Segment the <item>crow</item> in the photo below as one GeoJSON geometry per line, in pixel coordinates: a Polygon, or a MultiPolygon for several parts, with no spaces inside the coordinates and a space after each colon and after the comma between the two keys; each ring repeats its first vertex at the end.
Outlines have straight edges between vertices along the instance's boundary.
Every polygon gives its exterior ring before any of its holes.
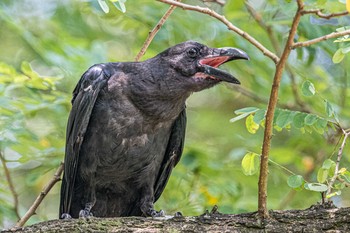
{"type": "Polygon", "coordinates": [[[64,173],[62,180],[59,217],[63,219],[94,216],[99,217],[140,216],[162,216],[164,211],[156,211],[153,206],[162,193],[173,169],[179,161],[183,151],[186,125],[186,112],[185,101],[191,94],[211,87],[223,81],[236,84],[241,84],[238,80],[230,74],[217,68],[222,64],[229,61],[239,59],[250,59],[246,53],[236,48],[210,48],[195,41],[187,41],[169,48],[154,57],[142,62],[123,62],[96,64],[89,68],[82,76],[73,92],[72,106],[67,125],[64,173]]]}

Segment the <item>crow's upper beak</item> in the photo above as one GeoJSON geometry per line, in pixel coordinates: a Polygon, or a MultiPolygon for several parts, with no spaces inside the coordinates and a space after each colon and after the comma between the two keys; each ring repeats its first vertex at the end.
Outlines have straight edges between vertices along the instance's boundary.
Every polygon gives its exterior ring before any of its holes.
{"type": "Polygon", "coordinates": [[[231,48],[227,47],[227,48],[210,49],[210,54],[199,60],[199,72],[203,73],[207,75],[212,78],[236,84],[240,84],[239,80],[227,72],[222,70],[218,69],[219,66],[229,61],[241,59],[249,60],[249,56],[241,50],[236,48],[231,48]]]}

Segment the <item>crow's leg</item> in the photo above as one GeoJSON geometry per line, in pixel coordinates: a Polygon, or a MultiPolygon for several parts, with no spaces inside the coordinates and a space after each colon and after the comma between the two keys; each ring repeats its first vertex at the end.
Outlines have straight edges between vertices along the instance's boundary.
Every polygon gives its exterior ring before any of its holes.
{"type": "Polygon", "coordinates": [[[154,200],[153,195],[147,195],[141,199],[141,205],[140,207],[142,212],[144,216],[159,217],[164,217],[165,215],[164,211],[163,210],[157,211],[154,208],[153,202],[154,200]]]}
{"type": "Polygon", "coordinates": [[[80,218],[84,218],[93,216],[91,210],[95,204],[96,202],[96,198],[95,183],[94,181],[95,177],[91,176],[89,177],[92,177],[88,179],[85,184],[84,196],[83,197],[82,204],[84,207],[84,209],[80,210],[79,215],[80,218]]]}

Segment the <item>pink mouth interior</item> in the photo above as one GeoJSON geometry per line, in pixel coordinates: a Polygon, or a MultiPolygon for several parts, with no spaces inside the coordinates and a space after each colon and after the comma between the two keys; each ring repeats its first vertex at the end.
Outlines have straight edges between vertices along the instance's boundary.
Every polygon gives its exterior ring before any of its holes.
{"type": "Polygon", "coordinates": [[[202,59],[198,62],[202,65],[206,65],[216,68],[220,66],[220,65],[224,63],[228,60],[229,60],[230,57],[228,56],[222,56],[218,57],[211,57],[202,59]]]}

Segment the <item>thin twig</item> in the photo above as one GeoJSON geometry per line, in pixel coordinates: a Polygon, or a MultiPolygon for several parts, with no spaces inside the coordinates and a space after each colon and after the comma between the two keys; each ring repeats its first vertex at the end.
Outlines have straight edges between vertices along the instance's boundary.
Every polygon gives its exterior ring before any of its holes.
{"type": "Polygon", "coordinates": [[[14,211],[18,219],[20,219],[20,217],[18,207],[18,195],[14,187],[14,185],[11,177],[10,172],[6,164],[6,161],[1,151],[0,152],[0,159],[4,169],[5,176],[14,200],[14,211]]]}
{"type": "Polygon", "coordinates": [[[350,132],[346,132],[344,129],[343,132],[344,137],[341,145],[338,151],[338,155],[337,157],[336,164],[333,177],[331,179],[328,185],[328,189],[326,194],[327,196],[331,193],[333,185],[339,175],[339,167],[341,159],[343,154],[343,150],[346,144],[346,139],[347,141],[348,136],[350,136],[350,132]]]}
{"type": "Polygon", "coordinates": [[[329,19],[331,18],[343,16],[347,15],[350,13],[347,11],[335,13],[325,14],[322,13],[322,9],[313,9],[311,10],[304,10],[300,13],[303,15],[308,14],[315,14],[321,18],[329,19]]]}
{"type": "Polygon", "coordinates": [[[233,31],[244,38],[257,48],[266,56],[273,60],[276,65],[279,61],[279,57],[274,53],[269,50],[265,47],[253,37],[246,32],[234,25],[228,20],[227,21],[226,17],[208,8],[197,6],[190,5],[178,2],[171,0],[157,0],[159,1],[168,4],[180,7],[185,10],[187,10],[196,11],[213,17],[217,19],[223,23],[227,26],[229,30],[233,31]]]}
{"type": "MultiPolygon", "coordinates": [[[[173,5],[172,4],[169,8],[159,21],[155,26],[149,33],[140,51],[135,58],[135,61],[139,61],[140,59],[145,53],[150,44],[155,36],[166,21],[167,19],[175,9],[177,7],[173,5]]],[[[175,0],[178,1],[182,1],[180,0],[175,0]]]]}
{"type": "Polygon", "coordinates": [[[334,32],[317,38],[310,40],[302,42],[298,42],[291,45],[291,49],[293,49],[301,47],[306,47],[320,42],[326,40],[330,39],[335,38],[341,37],[346,35],[350,35],[350,29],[340,32],[334,32]]]}
{"type": "Polygon", "coordinates": [[[17,222],[16,227],[22,227],[32,215],[34,215],[36,210],[43,200],[48,193],[55,184],[56,183],[61,180],[61,175],[63,171],[64,167],[64,163],[62,161],[60,165],[58,168],[55,173],[53,177],[50,181],[43,189],[32,205],[22,218],[17,222]]]}

